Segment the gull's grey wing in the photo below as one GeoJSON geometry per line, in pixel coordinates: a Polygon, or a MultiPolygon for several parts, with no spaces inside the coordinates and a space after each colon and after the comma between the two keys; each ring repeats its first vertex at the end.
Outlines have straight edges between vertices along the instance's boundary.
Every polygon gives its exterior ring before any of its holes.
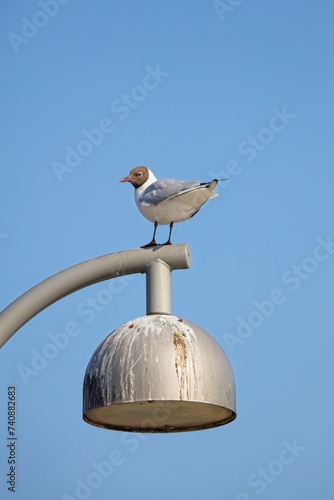
{"type": "Polygon", "coordinates": [[[201,185],[199,181],[186,181],[170,179],[161,179],[163,180],[158,180],[153,183],[148,187],[138,201],[156,205],[162,202],[171,197],[179,194],[184,191],[195,188],[201,185]]]}

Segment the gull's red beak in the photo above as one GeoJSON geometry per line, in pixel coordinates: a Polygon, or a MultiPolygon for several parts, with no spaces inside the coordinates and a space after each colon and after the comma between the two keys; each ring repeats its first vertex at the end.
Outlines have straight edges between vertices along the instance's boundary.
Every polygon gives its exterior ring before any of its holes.
{"type": "Polygon", "coordinates": [[[129,182],[129,178],[127,177],[125,177],[121,179],[120,178],[119,182],[124,183],[125,182],[129,182]]]}

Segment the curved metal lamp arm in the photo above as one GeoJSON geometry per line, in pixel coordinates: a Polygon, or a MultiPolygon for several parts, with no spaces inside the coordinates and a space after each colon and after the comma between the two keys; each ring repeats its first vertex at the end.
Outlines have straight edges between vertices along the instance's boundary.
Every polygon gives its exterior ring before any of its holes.
{"type": "MultiPolygon", "coordinates": [[[[190,267],[190,248],[184,244],[128,250],[102,256],[83,262],[63,270],[41,282],[23,294],[0,313],[0,348],[20,328],[32,318],[47,307],[64,297],[80,289],[105,280],[131,274],[147,272],[147,285],[148,313],[160,313],[169,311],[149,310],[150,307],[157,307],[157,302],[154,298],[154,294],[152,284],[158,285],[160,279],[160,290],[161,288],[161,279],[166,279],[166,264],[169,269],[168,272],[178,269],[185,269],[190,267]],[[159,272],[159,262],[161,271],[159,272]]],[[[168,297],[165,301],[165,308],[168,309],[168,297]]]]}

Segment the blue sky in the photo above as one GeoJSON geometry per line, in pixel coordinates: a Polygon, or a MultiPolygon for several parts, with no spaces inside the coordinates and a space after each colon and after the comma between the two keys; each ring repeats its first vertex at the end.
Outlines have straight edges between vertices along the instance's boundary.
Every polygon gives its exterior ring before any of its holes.
{"type": "MultiPolygon", "coordinates": [[[[93,257],[137,247],[149,241],[153,227],[135,208],[132,186],[117,183],[136,165],[146,165],[158,176],[202,181],[228,176],[230,180],[219,186],[219,197],[209,202],[192,221],[174,226],[174,243],[189,243],[192,253],[192,268],[173,273],[173,313],[199,324],[214,336],[229,357],[236,378],[238,417],[233,423],[213,430],[182,434],[130,436],[93,427],[82,421],[82,382],[89,359],[100,342],[123,322],[145,314],[145,277],[136,275],[119,283],[111,301],[87,317],[79,314],[92,298],[97,300],[108,286],[107,282],[79,291],[48,308],[23,327],[0,351],[0,497],[14,498],[6,483],[8,470],[7,424],[7,389],[15,385],[17,398],[16,500],[86,498],[94,500],[162,499],[231,500],[299,498],[328,500],[332,498],[333,401],[333,273],[334,269],[333,126],[333,2],[299,1],[141,1],[18,0],[2,3],[0,21],[2,66],[0,224],[1,310],[30,287],[60,270],[93,257]],[[73,321],[78,332],[32,375],[24,376],[24,367],[32,370],[35,355],[44,355],[56,332],[64,332],[73,321]],[[114,451],[121,457],[106,478],[97,472],[98,464],[109,461],[114,451]]],[[[157,240],[166,240],[168,227],[160,227],[157,240]]]]}

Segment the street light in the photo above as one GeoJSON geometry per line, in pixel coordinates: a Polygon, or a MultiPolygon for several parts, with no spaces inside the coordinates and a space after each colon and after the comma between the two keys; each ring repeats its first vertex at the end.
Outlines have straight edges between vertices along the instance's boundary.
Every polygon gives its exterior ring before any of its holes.
{"type": "Polygon", "coordinates": [[[95,351],[88,365],[84,379],[83,396],[83,418],[87,423],[108,429],[160,433],[197,430],[215,427],[228,423],[236,418],[235,387],[233,373],[227,358],[217,342],[199,326],[185,319],[171,315],[171,270],[190,268],[190,251],[187,245],[173,245],[143,249],[130,250],[107,255],[78,264],[46,279],[18,298],[0,314],[0,347],[4,344],[16,331],[34,316],[53,303],[67,295],[94,283],[124,275],[136,273],[146,273],[147,314],[123,324],[105,339],[95,351]]]}

